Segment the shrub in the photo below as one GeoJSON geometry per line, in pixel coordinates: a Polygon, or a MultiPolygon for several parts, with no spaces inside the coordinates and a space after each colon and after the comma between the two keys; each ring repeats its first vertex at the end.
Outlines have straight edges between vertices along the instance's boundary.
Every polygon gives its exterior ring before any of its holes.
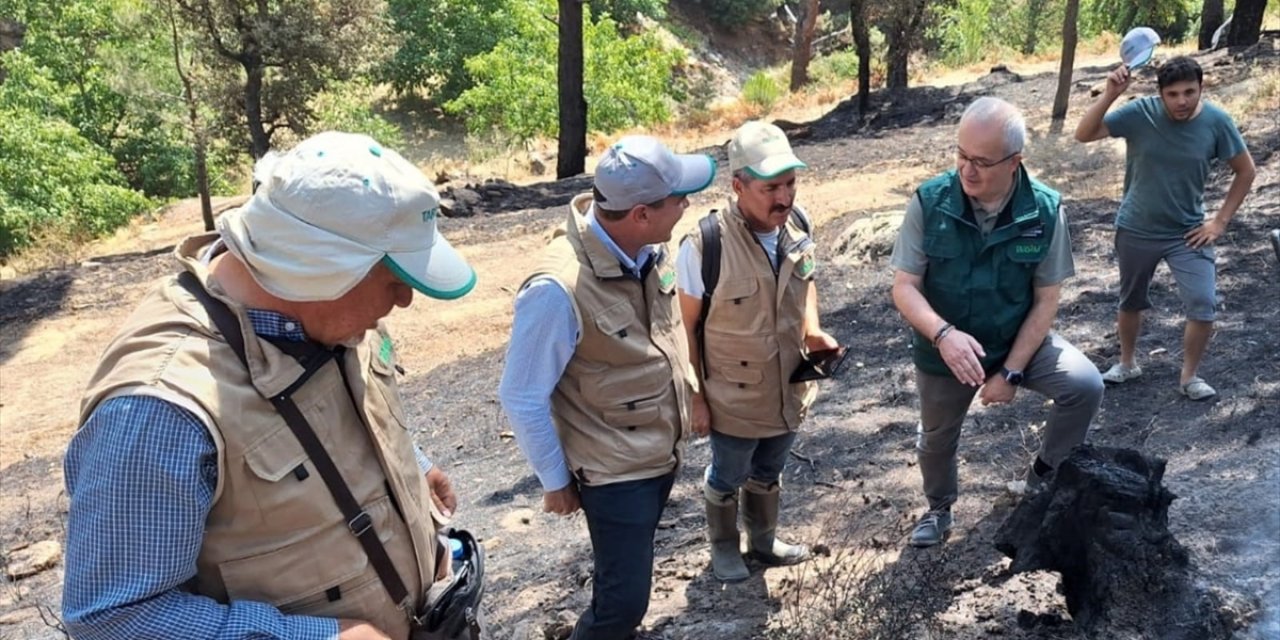
{"type": "Polygon", "coordinates": [[[722,27],[735,27],[745,24],[753,19],[765,16],[776,9],[779,4],[779,0],[696,0],[710,20],[722,27]]]}
{"type": "Polygon", "coordinates": [[[334,130],[365,134],[390,148],[398,149],[404,147],[404,139],[399,127],[376,113],[373,106],[377,99],[376,88],[364,79],[332,84],[328,90],[317,95],[312,102],[315,119],[313,128],[317,131],[334,130]]]}
{"type": "MultiPolygon", "coordinates": [[[[479,83],[445,106],[447,112],[466,116],[468,129],[475,134],[498,129],[518,141],[558,134],[558,92],[556,68],[558,37],[555,27],[542,17],[555,11],[555,0],[538,0],[536,5],[514,7],[517,33],[499,43],[493,50],[467,60],[467,69],[479,83]]],[[[681,54],[666,50],[653,34],[623,37],[613,19],[604,16],[596,22],[584,20],[584,91],[588,109],[588,129],[605,133],[627,127],[659,123],[669,118],[669,102],[673,90],[672,69],[681,54]]]]}
{"type": "Polygon", "coordinates": [[[757,71],[744,83],[742,91],[742,101],[757,107],[767,114],[782,95],[782,90],[779,84],[774,78],[762,71],[757,71]]]}

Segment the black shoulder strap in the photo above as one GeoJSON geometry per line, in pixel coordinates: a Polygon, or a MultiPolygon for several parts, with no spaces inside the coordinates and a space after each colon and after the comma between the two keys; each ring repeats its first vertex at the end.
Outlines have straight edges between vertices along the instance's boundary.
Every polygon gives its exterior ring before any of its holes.
{"type": "Polygon", "coordinates": [[[702,244],[701,276],[704,288],[698,323],[695,329],[699,350],[699,360],[702,365],[704,379],[710,373],[705,361],[705,323],[709,313],[712,295],[718,283],[721,265],[721,236],[716,210],[712,210],[708,215],[699,220],[699,226],[702,244]]]}
{"type": "MultiPolygon", "coordinates": [[[[341,368],[342,351],[322,350],[328,356],[299,358],[305,369],[303,375],[280,394],[268,399],[284,419],[317,469],[343,515],[351,532],[356,536],[391,598],[412,618],[413,614],[413,603],[401,578],[374,529],[371,517],[363,510],[313,429],[291,397],[309,378],[336,356],[341,368]]],[[[241,361],[248,368],[244,337],[237,319],[225,304],[211,296],[190,272],[183,272],[178,277],[178,283],[201,303],[218,329],[241,361]]]]}

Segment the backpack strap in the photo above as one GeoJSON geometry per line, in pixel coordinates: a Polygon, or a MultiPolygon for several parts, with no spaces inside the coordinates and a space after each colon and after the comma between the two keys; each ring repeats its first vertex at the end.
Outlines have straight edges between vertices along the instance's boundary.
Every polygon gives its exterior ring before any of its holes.
{"type": "Polygon", "coordinates": [[[705,325],[709,312],[713,293],[718,283],[721,265],[721,233],[716,210],[712,210],[708,215],[699,220],[699,226],[702,244],[701,276],[704,288],[699,318],[695,329],[699,350],[699,360],[702,365],[704,379],[710,375],[705,356],[705,325]]]}
{"type": "Polygon", "coordinates": [[[793,204],[790,215],[792,222],[808,235],[812,236],[812,223],[807,213],[798,205],[793,204]]]}
{"type": "MultiPolygon", "coordinates": [[[[360,543],[393,602],[400,606],[411,620],[415,619],[412,600],[403,581],[374,529],[371,517],[360,505],[317,435],[292,398],[292,394],[332,359],[336,359],[341,373],[343,349],[331,350],[313,346],[305,356],[294,355],[305,370],[302,376],[281,393],[268,399],[287,424],[318,471],[347,523],[348,528],[360,543]]],[[[176,277],[178,284],[195,297],[205,309],[216,327],[247,369],[247,355],[245,349],[245,339],[238,320],[226,304],[211,296],[191,272],[183,272],[176,277]]]]}

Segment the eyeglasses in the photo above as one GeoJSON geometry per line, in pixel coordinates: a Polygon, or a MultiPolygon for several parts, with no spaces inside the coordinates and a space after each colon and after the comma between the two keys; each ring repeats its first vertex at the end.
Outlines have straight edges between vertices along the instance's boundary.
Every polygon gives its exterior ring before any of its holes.
{"type": "Polygon", "coordinates": [[[966,155],[957,145],[954,150],[956,159],[960,163],[970,163],[980,170],[990,169],[1007,161],[1021,153],[1021,150],[1017,150],[998,160],[992,161],[981,158],[976,158],[966,155]]]}

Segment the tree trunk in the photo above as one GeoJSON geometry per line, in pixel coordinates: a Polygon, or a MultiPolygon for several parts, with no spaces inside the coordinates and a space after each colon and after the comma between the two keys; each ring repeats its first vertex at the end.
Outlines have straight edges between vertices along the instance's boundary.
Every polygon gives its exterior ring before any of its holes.
{"type": "Polygon", "coordinates": [[[860,118],[864,118],[870,107],[870,90],[871,50],[869,28],[869,16],[865,0],[851,0],[851,23],[852,37],[859,62],[858,75],[858,106],[860,118]]]}
{"type": "Polygon", "coordinates": [[[181,62],[181,48],[173,5],[168,4],[175,69],[184,87],[184,96],[188,109],[189,124],[194,141],[194,165],[197,188],[205,231],[213,231],[215,227],[212,210],[207,161],[207,135],[199,120],[198,107],[190,74],[185,71],[181,62]]]}
{"type": "Polygon", "coordinates": [[[1038,34],[1041,17],[1047,4],[1047,0],[1028,0],[1024,39],[1022,47],[1022,53],[1026,55],[1034,54],[1038,43],[1038,34]]]}
{"type": "Polygon", "coordinates": [[[1210,48],[1213,34],[1221,25],[1225,18],[1223,0],[1205,0],[1202,9],[1201,26],[1198,38],[1198,49],[1205,50],[1210,48]]]}
{"type": "Polygon", "coordinates": [[[1268,0],[1237,0],[1228,34],[1228,46],[1245,46],[1254,44],[1259,41],[1261,28],[1268,0]]]}
{"type": "Polygon", "coordinates": [[[264,74],[263,66],[250,61],[243,63],[246,73],[244,104],[247,125],[250,136],[250,153],[255,160],[262,158],[269,151],[270,142],[262,117],[262,94],[264,74]]]}
{"type": "Polygon", "coordinates": [[[1065,11],[1062,34],[1063,42],[1057,90],[1051,114],[1053,120],[1064,120],[1067,112],[1073,76],[1073,67],[1078,37],[1077,29],[1079,5],[1080,0],[1068,0],[1065,11]]]}
{"type": "Polygon", "coordinates": [[[583,10],[583,0],[559,0],[558,90],[559,100],[559,137],[557,167],[557,178],[561,179],[581,174],[585,171],[587,120],[587,106],[584,95],[583,10]]]}
{"type": "Polygon", "coordinates": [[[809,82],[808,67],[812,57],[812,45],[819,11],[819,0],[806,0],[802,6],[802,15],[796,26],[796,34],[794,44],[792,70],[790,82],[790,91],[795,92],[809,82]]]}
{"type": "Polygon", "coordinates": [[[922,24],[928,1],[924,0],[901,1],[895,6],[886,37],[888,44],[888,70],[887,87],[891,89],[907,89],[909,78],[908,71],[909,59],[915,45],[919,30],[922,24]]]}

